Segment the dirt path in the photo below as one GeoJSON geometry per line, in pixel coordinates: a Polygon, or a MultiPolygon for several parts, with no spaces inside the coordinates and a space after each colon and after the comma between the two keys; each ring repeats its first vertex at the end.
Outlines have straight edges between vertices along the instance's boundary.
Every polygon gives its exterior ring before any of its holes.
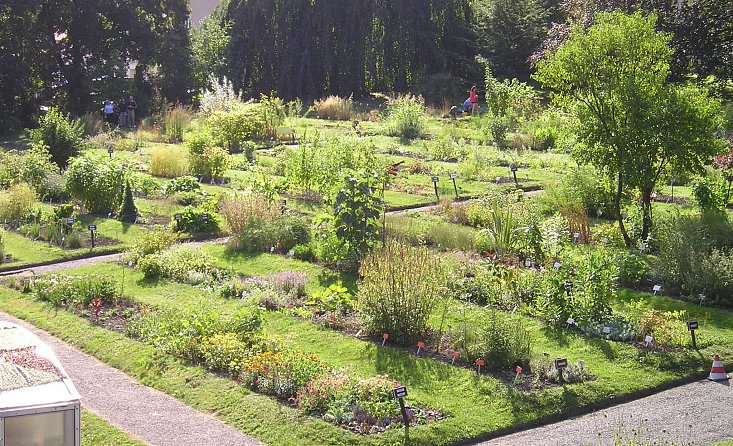
{"type": "Polygon", "coordinates": [[[488,441],[474,444],[477,446],[514,446],[521,445],[544,446],[569,446],[586,445],[599,446],[614,445],[615,436],[621,439],[620,445],[635,444],[706,446],[721,440],[733,439],[733,389],[728,382],[699,381],[672,389],[647,397],[575,418],[488,441]]]}
{"type": "Polygon", "coordinates": [[[52,348],[81,395],[83,407],[108,421],[126,432],[132,437],[154,446],[253,446],[264,444],[257,440],[223,423],[211,415],[200,413],[185,404],[166,394],[142,385],[123,373],[74,348],[60,340],[4,312],[0,312],[0,320],[9,321],[28,328],[52,348]]]}

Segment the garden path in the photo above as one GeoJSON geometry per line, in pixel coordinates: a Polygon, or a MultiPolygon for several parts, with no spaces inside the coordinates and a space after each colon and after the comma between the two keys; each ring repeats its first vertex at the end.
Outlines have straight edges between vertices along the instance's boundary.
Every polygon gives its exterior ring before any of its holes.
{"type": "Polygon", "coordinates": [[[728,382],[697,381],[643,398],[556,423],[475,444],[474,446],[515,446],[519,445],[546,446],[568,446],[587,445],[591,446],[626,445],[706,446],[721,440],[733,439],[733,389],[728,382]]]}
{"type": "Polygon", "coordinates": [[[168,395],[140,384],[125,374],[72,347],[64,342],[29,324],[5,313],[0,311],[0,320],[8,321],[25,327],[34,333],[53,350],[82,396],[82,406],[126,432],[132,437],[153,446],[258,446],[264,444],[257,440],[225,424],[211,415],[201,413],[168,395]]]}

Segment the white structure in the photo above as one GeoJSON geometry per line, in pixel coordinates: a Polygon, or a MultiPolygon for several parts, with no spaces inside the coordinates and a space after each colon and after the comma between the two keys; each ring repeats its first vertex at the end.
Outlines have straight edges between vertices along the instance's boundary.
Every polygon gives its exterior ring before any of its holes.
{"type": "Polygon", "coordinates": [[[51,349],[33,334],[29,331],[16,325],[0,321],[0,446],[80,446],[80,396],[51,349]]]}

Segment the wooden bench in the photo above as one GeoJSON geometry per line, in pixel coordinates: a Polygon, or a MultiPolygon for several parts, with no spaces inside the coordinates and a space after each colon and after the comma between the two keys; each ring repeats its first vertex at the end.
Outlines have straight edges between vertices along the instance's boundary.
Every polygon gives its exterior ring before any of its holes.
{"type": "Polygon", "coordinates": [[[295,129],[287,127],[276,127],[276,135],[278,140],[285,138],[289,136],[291,137],[293,143],[297,142],[296,141],[296,135],[295,137],[296,132],[295,129]]]}

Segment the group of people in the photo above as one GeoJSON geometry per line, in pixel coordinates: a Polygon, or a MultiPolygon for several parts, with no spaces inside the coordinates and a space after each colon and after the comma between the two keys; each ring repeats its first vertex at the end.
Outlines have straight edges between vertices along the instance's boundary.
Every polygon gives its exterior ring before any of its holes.
{"type": "Polygon", "coordinates": [[[116,124],[120,127],[125,127],[132,128],[136,127],[135,120],[135,113],[137,105],[132,95],[126,101],[123,97],[119,101],[115,103],[110,100],[105,100],[103,107],[105,121],[111,124],[116,124]]]}

